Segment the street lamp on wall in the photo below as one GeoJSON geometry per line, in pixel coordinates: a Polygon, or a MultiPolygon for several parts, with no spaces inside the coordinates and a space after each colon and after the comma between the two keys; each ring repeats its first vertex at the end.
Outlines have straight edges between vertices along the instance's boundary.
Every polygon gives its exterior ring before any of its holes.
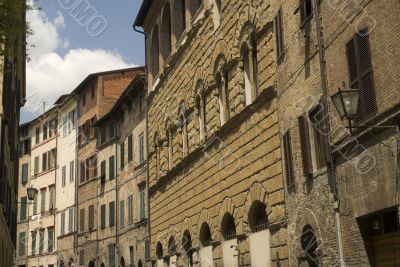
{"type": "Polygon", "coordinates": [[[357,113],[358,105],[359,101],[360,91],[359,89],[345,88],[346,87],[341,88],[339,87],[337,93],[332,96],[331,97],[332,100],[336,109],[341,117],[342,120],[347,118],[349,125],[350,131],[352,131],[352,121],[355,117],[357,113]]]}
{"type": "Polygon", "coordinates": [[[28,187],[27,190],[27,192],[28,200],[32,201],[34,200],[38,190],[37,189],[32,187],[28,187]]]}

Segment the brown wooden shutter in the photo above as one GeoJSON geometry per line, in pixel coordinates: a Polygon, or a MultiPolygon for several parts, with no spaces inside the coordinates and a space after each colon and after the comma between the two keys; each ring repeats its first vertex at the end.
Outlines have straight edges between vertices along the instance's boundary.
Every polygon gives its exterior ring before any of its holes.
{"type": "Polygon", "coordinates": [[[309,134],[308,119],[304,116],[306,115],[303,115],[298,118],[299,128],[300,143],[302,158],[303,172],[305,176],[308,176],[312,174],[312,170],[313,170],[311,154],[310,139],[309,134]]]}
{"type": "Polygon", "coordinates": [[[293,157],[291,143],[291,137],[290,130],[289,130],[284,134],[283,138],[284,152],[285,165],[285,169],[287,184],[287,188],[293,187],[295,184],[295,179],[293,161],[293,157]]]}
{"type": "Polygon", "coordinates": [[[90,230],[94,228],[94,206],[92,205],[90,206],[89,207],[89,228],[90,230]]]}
{"type": "Polygon", "coordinates": [[[330,131],[329,124],[329,114],[326,108],[328,104],[323,100],[325,99],[321,97],[319,105],[321,107],[321,111],[319,114],[320,118],[319,119],[320,124],[319,125],[319,130],[322,135],[323,135],[324,139],[324,144],[325,158],[327,163],[330,164],[332,163],[332,157],[330,148],[329,131],[330,131]]]}
{"type": "Polygon", "coordinates": [[[376,114],[377,110],[375,93],[372,64],[369,41],[368,28],[360,31],[346,46],[347,52],[347,57],[349,72],[349,83],[351,88],[360,89],[360,95],[358,108],[355,120],[356,122],[360,122],[376,114]]]}
{"type": "Polygon", "coordinates": [[[282,8],[280,8],[277,14],[274,19],[275,32],[276,36],[276,45],[277,59],[279,60],[284,53],[283,42],[283,29],[282,8]]]}
{"type": "Polygon", "coordinates": [[[80,231],[83,232],[84,232],[84,223],[85,219],[84,216],[85,218],[84,213],[85,215],[84,210],[85,209],[81,209],[80,212],[80,231]]]}

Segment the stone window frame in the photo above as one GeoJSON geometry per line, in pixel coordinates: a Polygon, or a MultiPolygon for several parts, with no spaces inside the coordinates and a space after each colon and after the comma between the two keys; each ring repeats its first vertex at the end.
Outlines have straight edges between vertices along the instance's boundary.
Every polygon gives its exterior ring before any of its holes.
{"type": "Polygon", "coordinates": [[[195,88],[195,102],[197,114],[198,131],[199,137],[199,145],[203,144],[206,140],[207,136],[207,127],[206,116],[207,112],[206,107],[206,101],[205,86],[202,80],[198,80],[196,83],[195,88]]]}
{"type": "Polygon", "coordinates": [[[218,103],[220,118],[220,126],[222,126],[228,121],[230,117],[229,106],[229,89],[228,84],[229,80],[229,76],[227,68],[227,63],[226,58],[224,54],[220,54],[217,59],[216,64],[214,76],[216,89],[216,94],[218,97],[218,103]]]}
{"type": "Polygon", "coordinates": [[[161,33],[160,31],[161,39],[161,55],[163,59],[163,66],[172,52],[172,36],[173,32],[172,19],[171,5],[169,1],[166,1],[162,9],[161,14],[161,33]]]}
{"type": "Polygon", "coordinates": [[[178,115],[178,122],[182,140],[182,161],[189,153],[189,146],[188,129],[189,117],[187,104],[186,103],[182,101],[179,108],[178,115]]]}
{"type": "Polygon", "coordinates": [[[179,40],[181,36],[185,33],[187,27],[186,26],[186,17],[187,19],[186,12],[186,0],[173,0],[173,17],[174,25],[173,29],[175,38],[177,40],[179,40]]]}
{"type": "Polygon", "coordinates": [[[160,70],[160,62],[159,58],[160,54],[159,30],[159,28],[158,24],[155,24],[152,30],[151,36],[150,55],[150,71],[154,84],[154,81],[158,75],[160,70]]]}

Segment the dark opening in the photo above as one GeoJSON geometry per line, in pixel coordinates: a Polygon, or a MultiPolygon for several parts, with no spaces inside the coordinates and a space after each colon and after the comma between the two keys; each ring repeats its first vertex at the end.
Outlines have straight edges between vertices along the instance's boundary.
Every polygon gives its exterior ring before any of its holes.
{"type": "Polygon", "coordinates": [[[174,237],[170,237],[168,244],[168,251],[169,255],[174,255],[176,252],[176,246],[175,242],[174,237]]]}
{"type": "Polygon", "coordinates": [[[207,223],[203,223],[200,230],[200,241],[201,243],[204,247],[209,246],[212,239],[211,236],[211,232],[208,224],[207,223]]]}
{"type": "Polygon", "coordinates": [[[301,246],[304,251],[306,254],[306,259],[310,267],[315,267],[319,266],[318,261],[317,249],[318,245],[316,237],[313,229],[310,225],[306,225],[303,229],[301,237],[301,246]]]}
{"type": "Polygon", "coordinates": [[[255,201],[250,208],[248,221],[249,223],[250,228],[252,232],[256,232],[264,230],[268,228],[268,220],[266,212],[266,205],[259,201],[255,201]]]}
{"type": "Polygon", "coordinates": [[[226,213],[223,218],[222,220],[221,231],[224,239],[227,240],[235,239],[236,237],[236,228],[233,216],[231,214],[227,213],[226,213]]]}
{"type": "Polygon", "coordinates": [[[158,242],[157,245],[156,250],[156,254],[158,259],[162,259],[163,257],[163,250],[162,246],[160,242],[158,242]]]}

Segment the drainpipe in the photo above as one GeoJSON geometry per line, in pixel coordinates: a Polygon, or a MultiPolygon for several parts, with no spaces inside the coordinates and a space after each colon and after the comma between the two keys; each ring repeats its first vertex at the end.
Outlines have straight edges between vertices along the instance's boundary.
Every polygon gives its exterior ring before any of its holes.
{"type": "Polygon", "coordinates": [[[118,253],[116,253],[117,257],[118,265],[119,267],[119,250],[120,252],[119,245],[119,221],[118,219],[120,214],[119,213],[119,201],[118,194],[119,190],[118,183],[118,168],[119,170],[118,163],[118,145],[117,140],[120,140],[121,136],[121,124],[118,119],[117,123],[118,127],[118,131],[117,135],[120,138],[116,138],[115,143],[115,176],[116,190],[115,195],[116,193],[115,209],[116,209],[114,213],[116,215],[115,218],[115,231],[116,245],[118,249],[118,253]]]}
{"type": "MultiPolygon", "coordinates": [[[[318,46],[318,51],[320,66],[320,76],[325,108],[325,112],[328,118],[327,123],[327,129],[328,149],[330,150],[330,144],[332,144],[332,138],[330,129],[329,114],[328,95],[329,97],[328,89],[328,85],[326,73],[326,68],[325,49],[323,41],[322,25],[320,13],[320,6],[317,0],[313,0],[314,12],[315,19],[316,23],[316,27],[318,46]]],[[[339,254],[339,258],[340,266],[344,266],[343,258],[343,249],[341,236],[340,213],[340,200],[338,194],[338,183],[336,178],[335,167],[333,161],[328,169],[328,179],[334,179],[335,183],[335,190],[337,205],[334,210],[336,232],[337,238],[337,247],[339,254]]],[[[331,150],[328,155],[332,155],[331,150]]]]}
{"type": "MultiPolygon", "coordinates": [[[[147,229],[149,244],[149,250],[151,246],[150,233],[151,226],[150,217],[150,205],[149,184],[149,157],[148,159],[149,153],[149,140],[148,135],[149,137],[148,120],[148,111],[147,98],[148,94],[147,87],[148,68],[147,67],[148,63],[147,61],[147,57],[145,56],[145,78],[144,87],[146,99],[145,114],[146,112],[145,120],[146,118],[146,131],[145,129],[146,135],[145,137],[146,141],[146,184],[147,216],[147,229]]],[[[148,55],[147,54],[147,32],[143,31],[137,29],[136,25],[133,25],[133,27],[134,31],[143,35],[144,35],[145,39],[145,55],[148,55]]],[[[152,263],[147,262],[146,265],[148,266],[152,265],[152,263]]],[[[150,252],[151,250],[148,252],[151,254],[150,252]]]]}

